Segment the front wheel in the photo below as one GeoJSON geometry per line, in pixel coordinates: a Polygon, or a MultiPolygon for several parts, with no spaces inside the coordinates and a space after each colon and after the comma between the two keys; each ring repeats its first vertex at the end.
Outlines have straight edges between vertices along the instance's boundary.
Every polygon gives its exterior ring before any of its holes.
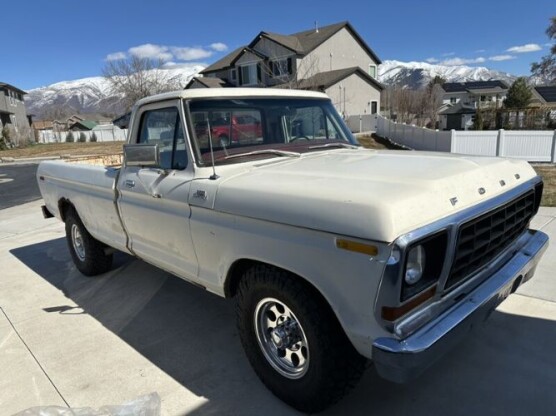
{"type": "Polygon", "coordinates": [[[306,412],[318,412],[338,401],[358,382],[364,370],[366,359],[357,353],[347,338],[330,308],[308,285],[285,271],[264,265],[259,265],[247,270],[240,283],[237,302],[237,320],[240,337],[250,363],[262,382],[278,397],[296,409],[306,412]]]}
{"type": "Polygon", "coordinates": [[[93,237],[92,237],[83,224],[75,210],[71,208],[66,215],[65,223],[66,237],[71,256],[75,265],[80,272],[87,276],[92,276],[107,272],[111,269],[113,257],[112,254],[106,254],[104,250],[108,247],[93,237]]]}

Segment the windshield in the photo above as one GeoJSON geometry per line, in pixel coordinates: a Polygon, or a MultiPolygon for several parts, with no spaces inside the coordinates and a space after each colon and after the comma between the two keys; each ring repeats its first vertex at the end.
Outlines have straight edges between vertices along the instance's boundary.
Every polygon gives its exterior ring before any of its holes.
{"type": "Polygon", "coordinates": [[[285,156],[298,155],[302,153],[327,150],[336,147],[347,147],[351,145],[359,146],[328,99],[261,98],[217,100],[213,99],[191,100],[186,102],[190,118],[191,134],[197,154],[198,164],[211,165],[211,144],[214,155],[215,165],[244,162],[248,160],[285,156]]]}

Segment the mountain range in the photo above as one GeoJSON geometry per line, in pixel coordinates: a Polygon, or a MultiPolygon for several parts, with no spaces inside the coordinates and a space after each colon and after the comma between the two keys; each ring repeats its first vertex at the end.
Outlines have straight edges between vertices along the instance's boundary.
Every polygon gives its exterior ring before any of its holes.
{"type": "MultiPolygon", "coordinates": [[[[59,82],[51,85],[30,90],[25,98],[28,114],[33,114],[38,119],[43,118],[52,113],[53,108],[65,109],[70,108],[71,112],[83,114],[96,113],[116,115],[123,112],[120,97],[111,93],[109,82],[104,77],[92,77],[75,80],[59,82]]],[[[435,65],[423,62],[403,62],[392,60],[386,60],[379,66],[378,75],[379,81],[386,85],[396,85],[412,89],[417,89],[425,87],[431,79],[438,75],[450,82],[483,81],[496,79],[505,81],[510,84],[516,79],[514,75],[482,67],[454,66],[435,65]]],[[[178,76],[184,86],[194,76],[203,69],[203,65],[187,65],[163,70],[170,71],[170,77],[178,76]]]]}

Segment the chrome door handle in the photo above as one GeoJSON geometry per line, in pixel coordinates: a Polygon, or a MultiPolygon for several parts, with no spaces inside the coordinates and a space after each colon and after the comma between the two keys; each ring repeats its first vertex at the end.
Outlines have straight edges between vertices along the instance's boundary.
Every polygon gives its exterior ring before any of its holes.
{"type": "Polygon", "coordinates": [[[135,181],[131,180],[126,180],[125,182],[125,186],[129,188],[131,188],[135,187],[135,181]]]}

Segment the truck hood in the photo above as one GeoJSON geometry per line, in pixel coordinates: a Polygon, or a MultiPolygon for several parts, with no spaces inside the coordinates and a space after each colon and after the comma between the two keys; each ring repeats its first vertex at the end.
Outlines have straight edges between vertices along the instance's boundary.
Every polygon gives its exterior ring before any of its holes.
{"type": "Polygon", "coordinates": [[[248,171],[223,180],[219,185],[214,204],[215,209],[223,212],[371,240],[391,242],[402,234],[501,194],[536,176],[533,169],[524,161],[506,159],[408,151],[377,151],[362,149],[346,149],[307,154],[302,157],[264,163],[248,171]],[[478,188],[484,188],[485,192],[481,194],[478,188]]]}

